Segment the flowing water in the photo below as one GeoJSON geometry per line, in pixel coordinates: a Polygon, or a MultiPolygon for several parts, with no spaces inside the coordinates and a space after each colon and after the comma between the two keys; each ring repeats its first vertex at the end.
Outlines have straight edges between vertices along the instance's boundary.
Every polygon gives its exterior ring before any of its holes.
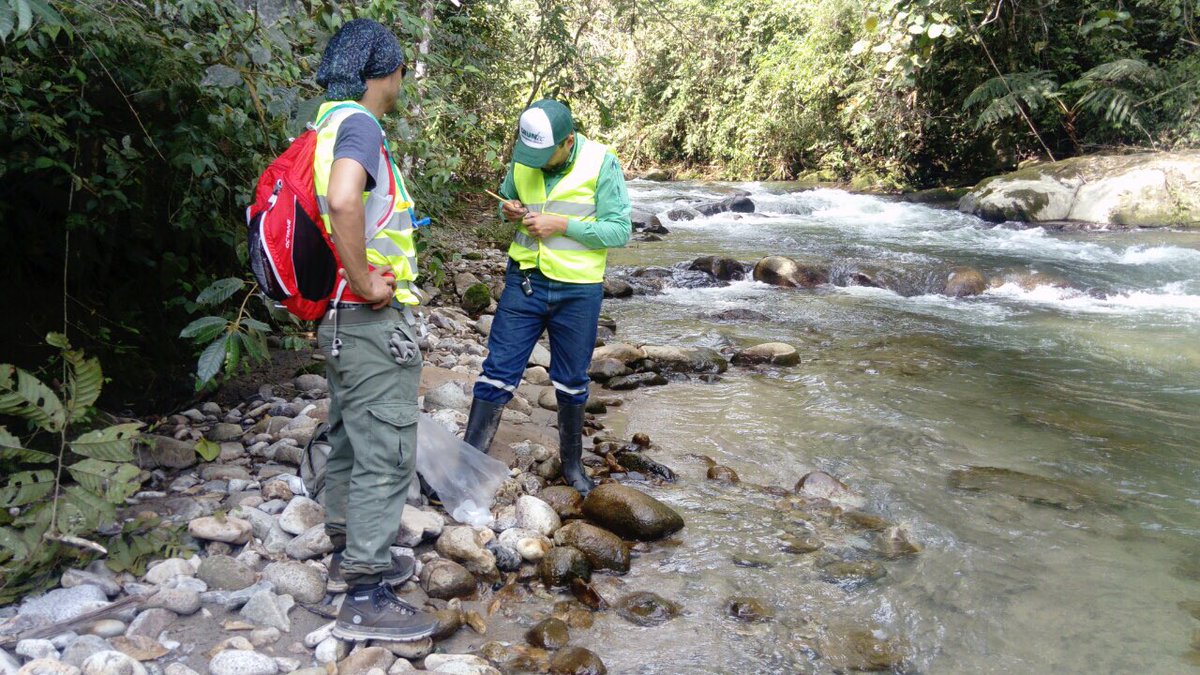
{"type": "MultiPolygon", "coordinates": [[[[682,513],[689,525],[675,546],[657,546],[641,555],[623,587],[655,591],[684,605],[683,616],[650,629],[613,619],[597,626],[590,638],[613,672],[832,672],[839,638],[859,628],[901,647],[911,672],[1171,673],[1197,671],[1184,657],[1199,625],[1177,603],[1200,598],[1200,234],[1164,231],[1061,233],[993,226],[958,212],[823,189],[803,191],[764,184],[671,184],[632,182],[634,206],[661,213],[681,199],[717,199],[736,187],[750,191],[759,211],[664,223],[671,231],[661,242],[635,243],[609,257],[611,272],[649,265],[671,267],[712,253],[751,262],[773,254],[868,273],[898,291],[858,286],[787,290],[748,281],[605,301],[621,340],[637,343],[721,347],[782,340],[799,348],[803,362],[793,368],[732,369],[716,383],[692,381],[638,391],[605,422],[622,434],[645,430],[662,449],[654,456],[682,474],[681,484],[651,490],[682,513]],[[868,510],[907,527],[926,549],[916,557],[882,561],[888,576],[855,589],[824,582],[809,556],[781,553],[779,535],[789,529],[772,496],[745,484],[786,486],[814,468],[831,472],[868,498],[868,510]],[[1020,500],[1002,491],[965,491],[950,487],[951,470],[990,465],[1065,482],[1090,496],[1082,508],[1070,510],[1020,500]],[[954,299],[933,293],[949,269],[971,265],[990,279],[1010,280],[974,298],[954,299]],[[774,620],[750,625],[725,617],[724,602],[738,594],[759,597],[776,611],[774,620]],[[689,453],[705,454],[739,472],[744,485],[729,487],[705,481],[705,465],[689,453]],[[717,323],[704,315],[733,307],[760,311],[767,319],[717,323]]],[[[851,535],[841,552],[867,548],[851,535]]]]}

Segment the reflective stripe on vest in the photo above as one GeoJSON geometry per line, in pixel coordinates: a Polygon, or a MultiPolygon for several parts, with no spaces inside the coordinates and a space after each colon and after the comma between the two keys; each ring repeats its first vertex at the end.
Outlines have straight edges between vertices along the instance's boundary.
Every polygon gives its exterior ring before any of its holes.
{"type": "MultiPolygon", "coordinates": [[[[415,305],[420,303],[410,284],[418,275],[412,211],[413,205],[398,169],[392,160],[385,141],[380,147],[375,185],[371,190],[363,193],[366,251],[367,262],[373,267],[391,266],[396,282],[395,299],[402,304],[415,305]]],[[[340,124],[352,114],[369,112],[360,105],[344,102],[324,102],[318,112],[318,121],[335,107],[342,106],[320,122],[314,161],[314,184],[323,226],[329,234],[333,232],[327,195],[328,183],[334,159],[334,148],[340,124]]]]}
{"type": "MultiPolygon", "coordinates": [[[[595,222],[597,213],[595,199],[600,170],[609,149],[603,144],[588,139],[578,133],[576,142],[580,144],[574,164],[547,195],[543,171],[515,163],[513,169],[513,179],[518,198],[530,211],[560,216],[586,222],[595,222]]],[[[603,282],[608,249],[591,249],[579,242],[564,235],[555,235],[541,240],[534,238],[522,224],[515,234],[508,254],[523,269],[538,268],[547,278],[570,283],[598,283],[603,282]]]]}

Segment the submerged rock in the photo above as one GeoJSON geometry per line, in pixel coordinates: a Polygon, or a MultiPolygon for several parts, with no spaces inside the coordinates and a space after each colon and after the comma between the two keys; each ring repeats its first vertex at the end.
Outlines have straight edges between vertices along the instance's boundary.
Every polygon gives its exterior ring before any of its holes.
{"type": "Polygon", "coordinates": [[[728,281],[744,278],[746,269],[744,265],[736,260],[718,256],[704,256],[695,260],[688,266],[688,270],[701,271],[711,275],[719,280],[728,281]]]}
{"type": "Polygon", "coordinates": [[[834,628],[826,632],[818,647],[820,654],[825,661],[838,672],[853,671],[866,671],[871,672],[886,671],[905,672],[906,648],[902,641],[894,638],[879,638],[876,631],[855,628],[846,630],[834,628]]]}
{"type": "Polygon", "coordinates": [[[727,614],[736,619],[748,622],[757,622],[769,619],[774,615],[773,611],[757,598],[741,596],[728,599],[725,604],[727,614]]]}
{"type": "Polygon", "coordinates": [[[866,500],[861,496],[851,491],[849,487],[833,476],[823,471],[813,471],[801,478],[796,485],[795,490],[800,495],[812,499],[823,499],[833,504],[850,509],[858,509],[866,505],[866,500]]]}
{"type": "Polygon", "coordinates": [[[943,293],[948,296],[958,298],[978,295],[984,292],[988,287],[987,281],[979,271],[970,267],[957,267],[948,276],[943,293]]]}
{"type": "Polygon", "coordinates": [[[837,561],[821,566],[822,580],[845,587],[856,587],[885,577],[887,572],[879,563],[869,560],[856,560],[852,561],[837,561]]]}
{"type": "Polygon", "coordinates": [[[684,522],[681,516],[663,503],[636,489],[617,484],[609,483],[598,486],[592,490],[584,501],[583,512],[590,519],[623,537],[644,541],[651,541],[663,538],[683,528],[684,522]]]}
{"type": "Polygon", "coordinates": [[[619,615],[632,623],[642,626],[653,626],[662,624],[678,616],[681,609],[679,605],[652,592],[641,591],[632,593],[621,598],[616,604],[616,609],[619,615]]]}
{"type": "Polygon", "coordinates": [[[923,551],[923,546],[912,540],[911,534],[904,528],[899,526],[892,526],[883,531],[878,537],[875,543],[875,548],[884,556],[892,559],[915,554],[923,551]]]}
{"type": "Polygon", "coordinates": [[[561,650],[549,661],[549,672],[553,675],[606,675],[607,670],[600,658],[591,651],[581,647],[568,647],[561,650]]]}
{"type": "Polygon", "coordinates": [[[828,271],[812,266],[803,266],[795,260],[782,256],[769,256],[759,261],[753,269],[752,277],[755,281],[783,287],[791,287],[810,288],[828,282],[828,271]]]}
{"type": "Polygon", "coordinates": [[[971,467],[961,470],[955,470],[950,473],[949,480],[951,487],[962,490],[991,492],[1008,495],[1027,502],[1071,510],[1077,510],[1092,502],[1094,497],[1080,488],[1055,480],[998,467],[971,467]]]}
{"type": "Polygon", "coordinates": [[[551,617],[539,622],[529,629],[525,636],[527,641],[534,646],[552,650],[556,650],[565,646],[569,641],[569,630],[567,624],[560,619],[551,617]]]}

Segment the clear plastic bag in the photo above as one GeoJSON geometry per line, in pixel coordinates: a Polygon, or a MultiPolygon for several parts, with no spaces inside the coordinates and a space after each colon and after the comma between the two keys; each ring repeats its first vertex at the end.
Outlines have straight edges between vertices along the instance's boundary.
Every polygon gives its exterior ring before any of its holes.
{"type": "Polygon", "coordinates": [[[423,413],[419,416],[416,470],[439,496],[446,511],[458,522],[480,527],[489,525],[492,520],[490,505],[498,488],[509,475],[509,469],[505,464],[482,453],[455,436],[443,425],[423,413]]]}

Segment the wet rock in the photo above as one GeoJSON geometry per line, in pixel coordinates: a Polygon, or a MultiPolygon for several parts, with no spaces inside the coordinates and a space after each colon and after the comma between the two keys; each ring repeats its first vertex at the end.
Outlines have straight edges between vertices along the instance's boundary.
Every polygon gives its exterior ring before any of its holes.
{"type": "Polygon", "coordinates": [[[433,640],[428,638],[419,641],[405,642],[372,641],[372,644],[385,648],[396,656],[402,659],[415,660],[424,658],[432,652],[434,645],[433,640]]]}
{"type": "Polygon", "coordinates": [[[554,539],[556,546],[571,546],[580,550],[587,558],[593,569],[609,570],[622,574],[628,572],[630,567],[630,552],[620,537],[602,528],[578,520],[570,522],[555,532],[554,539]]]}
{"type": "Polygon", "coordinates": [[[476,590],[476,579],[467,569],[458,563],[451,560],[441,559],[436,559],[424,565],[419,577],[421,587],[429,597],[446,600],[458,597],[465,597],[473,595],[476,590]]]}
{"type": "Polygon", "coordinates": [[[659,625],[674,618],[679,615],[681,608],[678,604],[668,600],[654,593],[646,591],[630,593],[616,602],[616,609],[619,615],[632,623],[642,626],[652,626],[659,625]]]}
{"type": "Polygon", "coordinates": [[[152,584],[160,585],[177,576],[192,577],[196,575],[196,569],[188,562],[180,558],[169,558],[150,567],[144,577],[145,582],[152,584]]]}
{"type": "Polygon", "coordinates": [[[389,669],[396,660],[396,656],[386,649],[378,646],[371,646],[354,652],[338,663],[338,671],[346,673],[366,673],[374,667],[385,671],[389,669]]]}
{"type": "Polygon", "coordinates": [[[447,527],[437,541],[436,546],[439,555],[460,562],[472,573],[487,576],[495,575],[496,570],[494,555],[485,549],[486,543],[495,536],[490,530],[473,528],[468,526],[447,527]]]}
{"type": "Polygon", "coordinates": [[[231,517],[208,516],[195,519],[190,522],[188,528],[189,534],[198,539],[209,541],[217,541],[238,545],[246,543],[250,538],[252,530],[251,524],[247,521],[231,517]]]}
{"type": "Polygon", "coordinates": [[[495,557],[497,569],[502,572],[516,572],[524,561],[521,555],[513,548],[504,545],[495,540],[488,542],[486,547],[495,557]]]}
{"type": "Polygon", "coordinates": [[[201,605],[200,595],[197,591],[185,588],[163,588],[147,600],[146,606],[162,608],[180,615],[189,615],[198,611],[201,605]]]}
{"type": "Polygon", "coordinates": [[[457,675],[500,675],[500,671],[493,667],[484,659],[474,655],[466,654],[432,654],[425,658],[424,665],[426,670],[433,672],[447,673],[457,675]]]}
{"type": "Polygon", "coordinates": [[[826,632],[819,645],[820,654],[825,661],[837,671],[866,671],[871,672],[884,671],[905,672],[905,647],[900,640],[877,637],[877,631],[858,629],[845,629],[835,628],[826,632]]]}
{"type": "Polygon", "coordinates": [[[239,590],[254,584],[257,580],[257,574],[253,568],[229,556],[209,556],[202,561],[197,572],[197,577],[204,581],[210,590],[239,590]]]}
{"type": "Polygon", "coordinates": [[[318,525],[323,525],[325,518],[325,509],[319,504],[311,499],[301,496],[297,496],[292,499],[279,517],[278,521],[282,529],[290,534],[299,535],[318,525]]]}
{"type": "Polygon", "coordinates": [[[267,565],[263,572],[263,578],[274,583],[278,593],[291,595],[298,601],[304,603],[316,603],[324,599],[326,592],[326,582],[320,571],[313,566],[298,562],[277,562],[267,565]]]}
{"type": "Polygon", "coordinates": [[[528,495],[524,495],[517,500],[516,507],[517,528],[534,531],[546,536],[552,535],[561,525],[561,521],[556,511],[548,504],[539,498],[528,495]]]}
{"type": "Polygon", "coordinates": [[[851,491],[849,487],[836,478],[823,471],[816,471],[808,473],[798,481],[794,490],[800,495],[812,499],[823,499],[841,507],[851,509],[858,509],[866,505],[865,499],[851,491]]]}
{"type": "Polygon", "coordinates": [[[591,565],[586,555],[574,546],[562,545],[552,549],[544,556],[539,565],[539,575],[544,586],[549,588],[568,587],[575,578],[587,581],[591,576],[591,565]]]}
{"type": "Polygon", "coordinates": [[[828,271],[814,266],[802,265],[793,259],[781,256],[769,256],[759,261],[753,269],[752,278],[756,281],[773,285],[792,288],[810,288],[828,282],[828,271]]]}
{"type": "Polygon", "coordinates": [[[800,361],[799,353],[794,347],[785,343],[773,342],[756,345],[736,354],[733,358],[734,364],[745,365],[768,364],[783,366],[790,366],[797,365],[800,361]]]}
{"type": "Polygon", "coordinates": [[[882,578],[886,575],[886,571],[879,563],[869,560],[855,560],[853,561],[840,561],[826,564],[821,567],[821,577],[824,581],[848,588],[856,587],[882,578]]]}
{"type": "Polygon", "coordinates": [[[603,358],[601,359],[594,359],[589,366],[588,373],[589,377],[600,382],[604,382],[617,377],[625,376],[631,372],[629,368],[621,360],[610,358],[603,358]]]}
{"type": "Polygon", "coordinates": [[[729,281],[743,278],[745,274],[745,266],[736,260],[718,256],[704,256],[693,261],[688,269],[707,273],[720,280],[729,281]]]}
{"type": "Polygon", "coordinates": [[[650,476],[656,476],[668,482],[674,482],[677,478],[675,472],[661,463],[657,462],[641,452],[619,452],[614,457],[617,462],[628,471],[635,472],[650,476]]]}
{"type": "Polygon", "coordinates": [[[661,502],[636,489],[613,483],[598,486],[589,493],[583,504],[583,513],[591,520],[623,537],[644,541],[655,541],[684,528],[684,521],[675,511],[661,502]]]}
{"type": "Polygon", "coordinates": [[[751,213],[755,212],[755,204],[747,195],[735,195],[718,201],[699,204],[694,208],[700,213],[704,215],[714,215],[718,213],[730,212],[735,213],[751,213]]]}
{"type": "Polygon", "coordinates": [[[628,283],[623,280],[616,278],[606,278],[603,283],[604,297],[609,298],[626,298],[632,296],[634,292],[633,287],[628,283]]]}
{"type": "Polygon", "coordinates": [[[302,534],[286,542],[284,549],[289,557],[298,560],[306,560],[327,554],[333,550],[333,545],[326,533],[323,525],[317,525],[302,534]]]}
{"type": "Polygon", "coordinates": [[[783,545],[780,549],[784,552],[792,554],[800,555],[812,552],[821,549],[824,545],[821,539],[813,533],[806,533],[804,534],[784,534],[781,538],[783,545]]]}
{"type": "Polygon", "coordinates": [[[655,346],[647,345],[642,348],[646,355],[647,359],[651,360],[662,369],[670,372],[691,373],[724,373],[728,367],[728,361],[716,350],[704,347],[691,347],[655,346]]]}
{"type": "Polygon", "coordinates": [[[504,531],[500,534],[499,543],[517,552],[525,561],[536,562],[542,559],[553,546],[550,540],[539,532],[515,527],[504,531]]]}
{"type": "Polygon", "coordinates": [[[569,642],[569,630],[567,624],[560,619],[551,617],[540,621],[528,630],[525,635],[527,641],[532,645],[551,650],[558,650],[569,642]]]}
{"type": "Polygon", "coordinates": [[[50,591],[43,595],[25,600],[18,613],[18,617],[30,621],[35,625],[42,625],[70,620],[88,612],[107,606],[109,602],[106,594],[100,587],[88,585],[65,589],[58,589],[50,591]]]}
{"type": "Polygon", "coordinates": [[[979,295],[987,289],[987,281],[978,270],[968,267],[961,267],[954,269],[949,275],[943,293],[948,296],[958,298],[979,295]]]}
{"type": "Polygon", "coordinates": [[[578,518],[583,516],[582,510],[583,498],[577,490],[569,486],[551,486],[542,490],[538,497],[551,506],[561,519],[578,518]]]}
{"type": "Polygon", "coordinates": [[[623,391],[636,389],[641,387],[656,386],[661,386],[667,384],[666,378],[659,373],[649,372],[644,373],[635,373],[630,375],[614,377],[607,382],[604,386],[609,389],[617,391],[623,391]]]}
{"type": "Polygon", "coordinates": [[[277,671],[277,665],[274,659],[269,656],[252,651],[232,649],[217,653],[210,661],[208,665],[209,671],[213,675],[275,675],[277,671]]]}
{"type": "Polygon", "coordinates": [[[1023,501],[1070,510],[1080,509],[1093,501],[1093,496],[1081,488],[1059,481],[1002,468],[992,467],[970,467],[963,470],[955,470],[950,473],[949,481],[952,488],[973,491],[983,491],[1009,495],[1023,501]]]}
{"type": "Polygon", "coordinates": [[[757,598],[743,596],[729,598],[725,604],[727,614],[736,619],[748,622],[759,622],[767,620],[773,617],[773,611],[757,598]]]}
{"type": "Polygon", "coordinates": [[[881,532],[892,526],[892,523],[879,516],[859,511],[845,511],[840,517],[844,523],[854,529],[859,530],[875,532],[881,532]]]}
{"type": "Polygon", "coordinates": [[[82,663],[81,670],[83,675],[147,675],[147,669],[133,658],[119,651],[112,650],[99,652],[89,657],[82,663]]]}
{"type": "Polygon", "coordinates": [[[449,638],[459,630],[463,624],[463,620],[462,611],[457,609],[444,609],[435,611],[434,613],[437,620],[437,624],[431,637],[436,641],[440,641],[449,638]]]}
{"type": "Polygon", "coordinates": [[[613,343],[594,349],[592,356],[592,362],[604,359],[614,359],[626,364],[632,363],[646,358],[646,354],[641,348],[625,343],[613,343]]]}
{"type": "Polygon", "coordinates": [[[710,312],[702,315],[701,318],[722,322],[757,322],[770,321],[770,317],[762,312],[741,308],[736,308],[714,312],[710,312]]]}
{"type": "Polygon", "coordinates": [[[551,675],[605,675],[607,670],[600,658],[591,651],[581,647],[568,647],[557,652],[551,660],[549,666],[551,675]]]}
{"type": "Polygon", "coordinates": [[[706,474],[708,479],[729,484],[737,484],[741,481],[735,470],[729,467],[721,465],[714,465],[709,467],[706,474]]]}
{"type": "Polygon", "coordinates": [[[294,604],[293,598],[288,595],[278,596],[269,591],[260,591],[253,596],[240,611],[241,615],[256,625],[267,627],[274,627],[286,633],[290,631],[290,621],[288,613],[294,604]]]}

